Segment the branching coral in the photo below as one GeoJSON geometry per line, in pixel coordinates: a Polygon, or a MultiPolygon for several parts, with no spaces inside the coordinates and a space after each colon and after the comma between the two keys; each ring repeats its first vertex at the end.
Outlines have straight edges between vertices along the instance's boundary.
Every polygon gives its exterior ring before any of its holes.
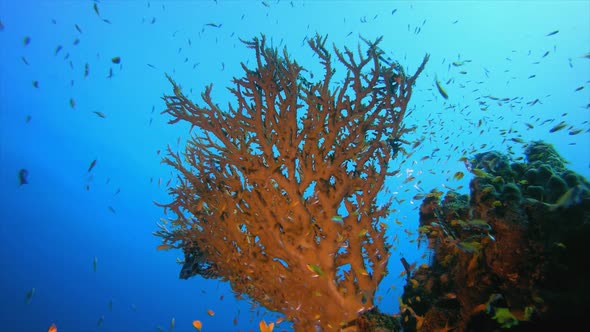
{"type": "Polygon", "coordinates": [[[242,64],[246,76],[234,79],[235,86],[230,89],[238,103],[223,110],[211,99],[212,85],[208,86],[202,96],[204,106],[191,102],[171,78],[174,94],[163,98],[168,108],[164,112],[172,116],[171,124],[186,120],[195,129],[182,155],[169,149],[169,156],[163,161],[179,171],[178,184],[169,189],[174,201],[164,207],[175,213],[171,229],[162,226],[158,233],[169,246],[182,248],[192,267],[185,262],[184,272],[229,280],[234,291],[247,295],[267,308],[285,314],[297,330],[336,330],[374,306],[373,298],[376,288],[385,274],[389,256],[382,219],[388,215],[389,205],[377,206],[377,197],[387,175],[391,173],[390,161],[401,151],[402,135],[411,130],[402,124],[415,80],[426,64],[427,55],[414,76],[407,76],[399,64],[386,61],[378,45],[381,39],[369,44],[366,53],[334,49],[337,60],[346,68],[343,82],[335,82],[332,54],[325,47],[326,39],[319,36],[309,40],[309,45],[324,67],[324,77],[318,82],[312,83],[302,77],[305,69],[289,58],[287,52],[269,48],[263,36],[244,43],[256,52],[256,70],[251,70],[242,64]]]}

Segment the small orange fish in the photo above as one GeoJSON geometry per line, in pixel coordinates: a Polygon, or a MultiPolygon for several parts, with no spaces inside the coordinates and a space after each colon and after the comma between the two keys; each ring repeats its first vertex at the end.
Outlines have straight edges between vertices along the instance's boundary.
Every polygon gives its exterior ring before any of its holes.
{"type": "Polygon", "coordinates": [[[451,293],[446,293],[443,297],[446,299],[456,299],[457,297],[458,296],[454,293],[450,292],[451,293]]]}
{"type": "Polygon", "coordinates": [[[161,244],[156,247],[157,250],[168,250],[172,248],[170,245],[165,244],[161,244]]]}
{"type": "Polygon", "coordinates": [[[193,327],[199,331],[201,331],[202,327],[202,325],[201,321],[197,320],[196,320],[192,322],[193,327]]]}
{"type": "Polygon", "coordinates": [[[207,314],[211,316],[214,316],[215,314],[213,310],[209,309],[208,311],[207,309],[207,314]]]}
{"type": "Polygon", "coordinates": [[[274,328],[274,323],[269,323],[268,326],[264,320],[263,320],[259,322],[260,332],[272,332],[274,328]]]}
{"type": "Polygon", "coordinates": [[[56,332],[58,331],[56,326],[54,322],[50,327],[49,326],[48,332],[56,332]]]}

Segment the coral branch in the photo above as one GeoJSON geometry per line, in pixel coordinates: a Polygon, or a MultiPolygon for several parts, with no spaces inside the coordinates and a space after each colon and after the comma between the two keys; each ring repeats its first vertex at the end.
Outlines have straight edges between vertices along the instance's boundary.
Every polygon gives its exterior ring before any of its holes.
{"type": "Polygon", "coordinates": [[[285,314],[298,330],[337,330],[374,306],[373,298],[376,289],[385,274],[389,254],[382,220],[388,215],[389,205],[377,206],[377,195],[390,171],[389,162],[400,150],[401,136],[408,131],[402,123],[415,79],[427,61],[427,55],[415,76],[407,77],[399,64],[384,61],[377,41],[369,44],[367,55],[334,49],[338,62],[346,68],[344,82],[335,84],[332,56],[325,46],[327,39],[317,36],[309,40],[309,46],[319,58],[324,70],[323,79],[313,84],[304,78],[305,69],[290,59],[287,53],[268,47],[263,36],[243,43],[256,52],[256,70],[248,69],[243,63],[244,77],[234,79],[234,87],[228,90],[235,96],[236,104],[223,111],[211,100],[212,85],[208,86],[202,96],[204,105],[196,105],[183,94],[180,87],[169,77],[174,94],[164,97],[171,123],[186,121],[196,128],[182,155],[170,151],[164,162],[179,170],[179,184],[169,189],[174,201],[164,206],[175,214],[171,230],[157,232],[169,245],[184,249],[185,255],[182,277],[198,275],[229,280],[233,289],[248,296],[271,310],[285,314]]]}

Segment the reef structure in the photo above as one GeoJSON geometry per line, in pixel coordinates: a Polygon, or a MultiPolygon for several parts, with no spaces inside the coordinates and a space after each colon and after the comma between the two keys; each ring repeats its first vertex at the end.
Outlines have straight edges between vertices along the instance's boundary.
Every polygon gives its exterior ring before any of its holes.
{"type": "Polygon", "coordinates": [[[255,53],[255,69],[242,64],[245,76],[234,79],[234,87],[228,89],[236,101],[224,108],[212,101],[212,84],[206,87],[200,104],[191,101],[176,82],[169,77],[174,95],[163,96],[171,124],[182,122],[190,124],[191,134],[183,152],[170,151],[162,161],[177,170],[179,180],[168,189],[173,201],[162,206],[173,215],[163,222],[155,234],[163,239],[161,247],[182,249],[185,257],[180,277],[186,279],[197,275],[229,282],[238,297],[244,296],[272,311],[282,313],[296,331],[360,331],[358,316],[374,308],[374,294],[387,269],[389,246],[385,236],[386,224],[382,222],[390,212],[390,203],[377,204],[377,198],[387,177],[400,170],[390,165],[396,156],[406,155],[403,136],[415,129],[404,126],[403,121],[415,81],[429,60],[427,54],[413,76],[408,75],[399,63],[387,60],[379,46],[380,38],[372,42],[365,39],[366,51],[353,52],[349,49],[329,51],[324,37],[318,35],[307,42],[323,68],[321,78],[313,83],[303,77],[310,72],[290,58],[288,53],[267,46],[265,35],[243,43],[255,53]],[[341,71],[342,81],[336,79],[336,67],[341,71]]]}
{"type": "Polygon", "coordinates": [[[496,151],[480,153],[466,163],[474,176],[470,183],[470,196],[451,191],[446,194],[436,190],[427,195],[420,207],[420,235],[427,240],[432,253],[431,262],[408,272],[408,280],[402,299],[400,319],[405,331],[490,331],[509,328],[521,331],[554,329],[559,330],[575,321],[582,322],[589,311],[590,285],[590,271],[585,264],[590,228],[590,184],[587,179],[566,167],[566,162],[551,145],[538,141],[528,144],[523,162],[512,162],[508,156],[496,151]]]}

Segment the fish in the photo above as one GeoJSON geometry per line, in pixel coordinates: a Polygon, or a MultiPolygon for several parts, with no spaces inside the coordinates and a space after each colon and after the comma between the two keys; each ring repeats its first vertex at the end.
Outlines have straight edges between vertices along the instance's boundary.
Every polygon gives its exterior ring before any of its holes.
{"type": "Polygon", "coordinates": [[[99,111],[94,111],[93,113],[97,115],[98,117],[102,118],[106,118],[106,115],[103,113],[99,111]]]}
{"type": "Polygon", "coordinates": [[[308,264],[306,265],[308,269],[308,270],[317,274],[317,276],[323,276],[324,274],[320,267],[318,265],[314,264],[308,264]]]}
{"type": "Polygon", "coordinates": [[[168,250],[172,248],[173,247],[167,244],[161,244],[156,247],[157,250],[168,250]]]}
{"type": "Polygon", "coordinates": [[[85,63],[84,70],[84,78],[88,77],[89,73],[89,64],[87,63],[85,63]]]}
{"type": "Polygon", "coordinates": [[[580,90],[584,89],[584,86],[581,86],[575,89],[576,93],[578,91],[582,91],[580,90]]]}
{"type": "Polygon", "coordinates": [[[341,223],[343,222],[343,217],[339,215],[336,215],[331,218],[332,220],[333,221],[341,223]]]}
{"type": "Polygon", "coordinates": [[[176,318],[172,317],[170,325],[170,329],[168,330],[172,331],[175,327],[175,319],[176,318]]]}
{"type": "Polygon", "coordinates": [[[550,129],[549,132],[552,133],[556,132],[566,127],[568,125],[563,121],[561,122],[550,129]]]}
{"type": "Polygon", "coordinates": [[[99,327],[103,324],[104,320],[104,315],[100,316],[97,322],[97,327],[99,327]]]}
{"type": "Polygon", "coordinates": [[[93,5],[93,9],[94,11],[97,15],[98,16],[100,17],[100,14],[98,6],[96,2],[93,5]]]}
{"type": "Polygon", "coordinates": [[[215,314],[215,312],[213,310],[209,309],[208,308],[207,313],[209,316],[214,316],[215,314]]]}
{"type": "Polygon", "coordinates": [[[28,184],[28,171],[25,169],[20,169],[18,174],[19,182],[19,186],[26,184],[28,184]]]}
{"type": "Polygon", "coordinates": [[[88,169],[87,172],[91,172],[94,167],[96,166],[97,160],[96,158],[95,160],[93,160],[90,164],[88,169]]]}
{"type": "Polygon", "coordinates": [[[113,307],[113,300],[111,300],[113,299],[109,300],[109,305],[108,303],[109,311],[111,311],[112,313],[113,307]]]}
{"type": "Polygon", "coordinates": [[[491,230],[491,226],[484,220],[478,219],[471,219],[473,220],[469,220],[465,223],[471,228],[485,230],[491,230]]]}
{"type": "Polygon", "coordinates": [[[121,58],[120,56],[116,56],[111,59],[112,63],[117,64],[119,64],[121,62],[121,58]]]}
{"type": "Polygon", "coordinates": [[[198,320],[194,320],[192,323],[193,327],[199,331],[201,331],[202,327],[202,325],[201,321],[198,320]]]}
{"type": "Polygon", "coordinates": [[[457,172],[453,175],[454,180],[455,179],[456,180],[460,180],[464,177],[464,173],[460,171],[459,171],[457,172]]]}
{"type": "Polygon", "coordinates": [[[274,328],[274,323],[272,322],[268,324],[263,320],[261,320],[259,324],[260,332],[272,332],[274,328]]]}
{"type": "Polygon", "coordinates": [[[567,191],[553,204],[548,204],[550,211],[555,211],[559,209],[566,209],[581,203],[583,198],[584,194],[588,195],[589,190],[581,185],[580,184],[571,188],[567,191]]]}
{"type": "Polygon", "coordinates": [[[415,180],[415,177],[413,176],[408,176],[403,182],[403,184],[405,184],[414,180],[415,180]]]}
{"type": "Polygon", "coordinates": [[[477,252],[481,250],[481,243],[480,243],[476,241],[462,241],[457,243],[456,242],[456,247],[464,252],[469,253],[473,253],[477,252]]]}
{"type": "Polygon", "coordinates": [[[82,31],[80,27],[76,24],[75,25],[76,30],[80,33],[82,33],[82,31]]]}
{"type": "Polygon", "coordinates": [[[35,293],[35,288],[31,288],[26,294],[25,303],[28,304],[30,303],[35,293]]]}
{"type": "Polygon", "coordinates": [[[93,262],[93,271],[96,272],[97,272],[97,266],[98,260],[96,256],[95,255],[93,262]]]}
{"type": "Polygon", "coordinates": [[[414,195],[412,199],[415,200],[421,200],[425,198],[426,196],[426,195],[422,193],[419,193],[415,195],[415,197],[414,195]]]}
{"type": "Polygon", "coordinates": [[[448,95],[444,88],[443,88],[441,84],[437,78],[435,78],[435,80],[436,86],[439,92],[444,99],[448,99],[448,95]]]}
{"type": "Polygon", "coordinates": [[[547,34],[546,36],[551,36],[556,34],[560,31],[558,30],[554,30],[556,31],[553,31],[547,34]]]}
{"type": "Polygon", "coordinates": [[[58,45],[55,50],[54,53],[54,55],[56,55],[61,51],[63,47],[60,45],[58,45]]]}
{"type": "Polygon", "coordinates": [[[204,25],[206,26],[210,26],[212,27],[219,28],[223,25],[222,24],[212,23],[208,23],[204,25]]]}
{"type": "Polygon", "coordinates": [[[23,45],[26,46],[30,43],[31,39],[29,36],[25,36],[23,39],[23,45]]]}
{"type": "Polygon", "coordinates": [[[53,324],[48,328],[48,332],[56,332],[58,331],[56,326],[55,323],[51,323],[53,324]]]}
{"type": "Polygon", "coordinates": [[[74,109],[76,105],[76,102],[74,98],[70,98],[69,103],[71,108],[74,109]]]}

